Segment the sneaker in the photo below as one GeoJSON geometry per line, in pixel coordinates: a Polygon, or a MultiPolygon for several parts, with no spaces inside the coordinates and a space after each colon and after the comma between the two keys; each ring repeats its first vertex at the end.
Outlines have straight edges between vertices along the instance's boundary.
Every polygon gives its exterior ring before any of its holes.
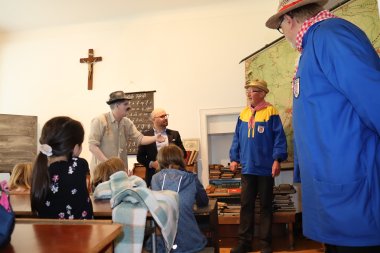
{"type": "Polygon", "coordinates": [[[252,250],[250,245],[249,245],[242,243],[238,242],[240,243],[235,247],[231,249],[230,253],[246,253],[251,251],[252,250]]]}
{"type": "Polygon", "coordinates": [[[264,253],[272,253],[273,251],[271,247],[268,246],[264,248],[259,252],[264,253]]]}

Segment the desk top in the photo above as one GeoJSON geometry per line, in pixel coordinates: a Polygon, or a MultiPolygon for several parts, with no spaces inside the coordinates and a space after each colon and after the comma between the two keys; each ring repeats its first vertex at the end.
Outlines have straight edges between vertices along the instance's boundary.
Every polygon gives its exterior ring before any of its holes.
{"type": "MultiPolygon", "coordinates": [[[[34,217],[31,211],[30,200],[30,194],[10,194],[10,200],[13,210],[15,213],[16,217],[34,217]]],[[[94,218],[112,218],[112,211],[109,200],[94,200],[93,195],[91,197],[93,208],[94,218]]],[[[214,199],[210,199],[208,207],[204,207],[200,208],[201,207],[194,206],[194,211],[195,215],[207,215],[211,212],[217,209],[216,200],[214,199]]]]}
{"type": "Polygon", "coordinates": [[[17,223],[11,238],[11,243],[6,248],[2,249],[2,252],[7,253],[42,252],[46,252],[65,253],[70,252],[75,253],[100,252],[106,247],[110,245],[117,236],[122,233],[122,229],[121,225],[115,224],[87,224],[83,225],[41,224],[19,224],[17,223]]]}
{"type": "MultiPolygon", "coordinates": [[[[10,200],[12,208],[15,213],[16,217],[33,217],[33,214],[31,210],[30,199],[30,195],[28,194],[11,194],[10,196],[10,200]]],[[[112,211],[109,200],[94,200],[93,196],[91,194],[91,201],[92,201],[94,217],[112,217],[112,211]]]]}

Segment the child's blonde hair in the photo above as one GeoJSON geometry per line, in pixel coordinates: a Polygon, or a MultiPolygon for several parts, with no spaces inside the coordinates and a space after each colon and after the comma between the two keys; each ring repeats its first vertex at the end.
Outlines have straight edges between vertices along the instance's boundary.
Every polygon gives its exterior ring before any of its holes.
{"type": "Polygon", "coordinates": [[[30,190],[30,186],[32,171],[32,164],[31,162],[29,163],[20,163],[16,164],[12,170],[11,177],[10,175],[9,187],[10,191],[13,191],[19,189],[24,189],[24,191],[28,191],[30,190]]]}
{"type": "Polygon", "coordinates": [[[105,181],[109,180],[111,175],[116,172],[119,171],[124,171],[126,170],[126,166],[123,160],[117,157],[111,157],[111,158],[104,162],[99,163],[95,168],[93,174],[92,186],[94,190],[97,185],[105,181]]]}

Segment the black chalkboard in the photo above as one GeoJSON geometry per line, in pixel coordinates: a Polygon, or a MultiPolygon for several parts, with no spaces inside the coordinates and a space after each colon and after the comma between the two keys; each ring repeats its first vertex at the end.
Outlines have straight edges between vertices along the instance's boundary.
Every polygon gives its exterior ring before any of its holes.
{"type": "MultiPolygon", "coordinates": [[[[143,91],[141,92],[126,93],[129,98],[131,98],[130,103],[131,109],[128,113],[127,117],[132,120],[135,125],[140,132],[150,129],[152,126],[151,121],[149,117],[154,108],[154,91],[143,91]]],[[[128,154],[137,154],[138,148],[137,144],[133,140],[128,140],[128,154]]]]}

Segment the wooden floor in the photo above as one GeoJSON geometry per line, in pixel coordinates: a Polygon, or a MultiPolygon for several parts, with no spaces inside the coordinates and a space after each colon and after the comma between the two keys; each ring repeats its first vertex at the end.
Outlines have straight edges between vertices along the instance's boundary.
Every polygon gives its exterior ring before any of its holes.
{"type": "MultiPolygon", "coordinates": [[[[295,246],[294,250],[290,250],[288,244],[287,238],[285,237],[279,236],[273,238],[273,252],[286,253],[323,253],[324,251],[322,244],[308,239],[301,236],[296,237],[295,240],[295,246]]],[[[256,238],[253,244],[253,251],[251,252],[260,252],[259,243],[256,238]]],[[[228,247],[222,245],[220,249],[220,253],[230,253],[230,247],[226,248],[228,247]]],[[[227,244],[235,245],[235,242],[227,242],[227,244]]]]}

